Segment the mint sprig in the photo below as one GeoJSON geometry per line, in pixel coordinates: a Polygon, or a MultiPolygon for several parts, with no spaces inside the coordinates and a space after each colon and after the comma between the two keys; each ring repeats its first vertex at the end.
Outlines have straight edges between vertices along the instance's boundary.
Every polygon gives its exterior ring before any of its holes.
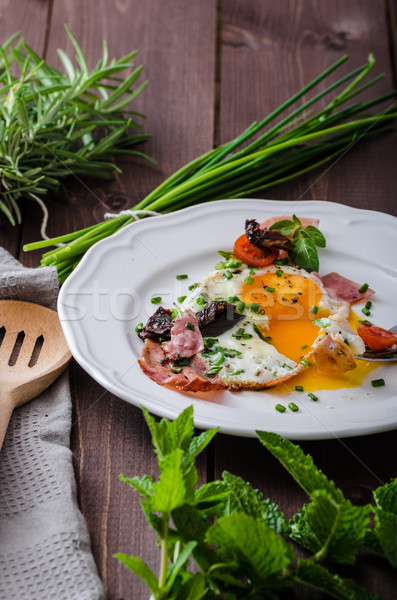
{"type": "Polygon", "coordinates": [[[151,433],[160,473],[158,481],[147,475],[131,478],[121,475],[120,479],[129,484],[141,495],[141,504],[148,521],[158,537],[161,557],[159,576],[139,558],[120,553],[115,556],[147,583],[154,600],[255,600],[279,598],[279,592],[299,584],[309,586],[340,600],[377,600],[375,596],[351,580],[329,571],[325,564],[352,563],[356,561],[359,549],[364,547],[384,556],[395,567],[397,560],[396,528],[397,512],[397,479],[373,492],[376,505],[354,506],[326,475],[314,465],[312,458],[297,445],[273,433],[257,432],[259,440],[287,469],[308,495],[308,501],[288,523],[279,506],[238,476],[225,471],[221,480],[206,483],[197,489],[196,458],[218,431],[213,429],[194,436],[193,409],[189,406],[172,422],[165,419],[158,421],[143,409],[151,433]],[[292,542],[296,542],[312,554],[309,558],[297,560],[292,542]],[[371,512],[375,513],[375,525],[370,523],[371,512]]]}
{"type": "Polygon", "coordinates": [[[326,241],[324,236],[314,225],[303,226],[297,215],[293,215],[292,220],[280,220],[269,227],[269,230],[278,232],[286,236],[292,236],[292,241],[294,248],[288,253],[291,260],[294,264],[303,268],[318,271],[319,269],[319,260],[317,247],[326,248],[326,241]]]}

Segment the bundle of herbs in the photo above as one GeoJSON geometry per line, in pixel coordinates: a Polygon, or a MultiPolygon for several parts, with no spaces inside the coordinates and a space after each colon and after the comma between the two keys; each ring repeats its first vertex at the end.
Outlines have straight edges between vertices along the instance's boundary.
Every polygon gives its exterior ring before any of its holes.
{"type": "Polygon", "coordinates": [[[134,87],[143,67],[134,68],[133,58],[137,52],[132,52],[118,60],[108,60],[108,50],[105,42],[102,58],[90,72],[80,47],[70,30],[65,27],[76,53],[77,67],[63,50],[57,52],[67,75],[47,64],[16,34],[0,47],[0,209],[8,218],[11,223],[22,222],[19,201],[22,196],[36,200],[43,206],[40,196],[50,191],[58,191],[67,176],[90,176],[108,179],[119,169],[111,159],[117,153],[145,156],[129,147],[147,139],[147,135],[131,133],[132,129],[141,128],[135,119],[145,116],[130,110],[130,104],[145,87],[147,82],[134,87]],[[133,69],[123,80],[119,75],[133,69]]]}
{"type": "Polygon", "coordinates": [[[364,139],[387,129],[387,122],[397,118],[394,101],[383,112],[370,116],[368,112],[371,108],[394,97],[394,91],[370,101],[360,102],[351,102],[355,97],[377,82],[381,75],[364,82],[376,62],[371,54],[367,63],[325,87],[320,84],[346,61],[348,57],[343,57],[260,122],[254,122],[241,135],[197,158],[172,175],[131,210],[149,212],[125,214],[82,230],[54,238],[48,241],[33,243],[24,246],[25,250],[41,249],[51,245],[60,244],[65,246],[46,252],[42,258],[41,265],[56,265],[61,283],[65,280],[91,246],[142,216],[146,216],[151,211],[166,213],[207,201],[250,196],[289,180],[331,161],[345,152],[359,139],[364,139]],[[310,107],[339,88],[343,89],[325,107],[316,111],[310,107]],[[282,114],[317,86],[322,90],[281,118],[282,114]],[[267,127],[280,116],[276,123],[267,127]]]}
{"type": "Polygon", "coordinates": [[[356,584],[354,580],[342,577],[334,572],[335,565],[354,564],[361,548],[381,556],[393,566],[397,566],[396,522],[397,516],[397,479],[374,491],[374,504],[361,506],[353,505],[326,475],[315,466],[310,455],[305,455],[301,448],[273,433],[256,432],[260,442],[281,462],[307,494],[308,502],[288,521],[278,506],[240,477],[224,471],[221,480],[209,482],[196,489],[198,475],[195,463],[196,457],[212,440],[217,430],[208,430],[194,437],[193,408],[188,406],[173,423],[165,419],[157,421],[144,409],[145,417],[151,432],[160,472],[158,482],[148,475],[129,478],[121,474],[120,479],[130,484],[141,495],[141,504],[148,522],[156,533],[161,550],[160,572],[158,577],[142,559],[121,553],[115,556],[148,584],[154,600],[244,600],[277,600],[283,592],[298,584],[314,588],[340,600],[374,600],[379,597],[356,584]],[[297,558],[293,541],[306,550],[307,558],[297,558]]]}

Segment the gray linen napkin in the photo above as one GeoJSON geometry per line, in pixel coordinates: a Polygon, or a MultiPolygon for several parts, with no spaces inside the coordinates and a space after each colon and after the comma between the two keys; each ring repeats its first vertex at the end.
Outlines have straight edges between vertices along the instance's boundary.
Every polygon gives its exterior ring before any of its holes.
{"type": "MultiPolygon", "coordinates": [[[[14,411],[0,455],[0,599],[15,600],[97,600],[106,597],[90,550],[89,536],[84,519],[77,505],[71,452],[69,448],[71,424],[71,399],[67,371],[52,386],[31,402],[14,411]]],[[[55,309],[58,292],[56,268],[27,269],[0,247],[0,298],[32,301],[55,309]]]]}

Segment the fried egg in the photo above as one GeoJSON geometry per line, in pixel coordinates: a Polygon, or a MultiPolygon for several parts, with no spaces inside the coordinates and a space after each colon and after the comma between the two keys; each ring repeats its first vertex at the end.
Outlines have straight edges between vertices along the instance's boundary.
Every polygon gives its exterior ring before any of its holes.
{"type": "Polygon", "coordinates": [[[258,389],[275,385],[296,375],[310,366],[310,356],[316,346],[329,331],[337,330],[354,352],[360,351],[362,342],[353,330],[343,331],[350,310],[349,303],[337,301],[329,296],[317,274],[291,266],[270,266],[256,270],[244,265],[238,269],[218,270],[205,276],[183,303],[182,308],[198,312],[206,301],[225,300],[233,304],[244,317],[238,324],[218,337],[213,344],[214,348],[218,346],[227,351],[223,353],[205,352],[204,356],[210,369],[215,369],[217,374],[228,387],[234,389],[258,389]]]}

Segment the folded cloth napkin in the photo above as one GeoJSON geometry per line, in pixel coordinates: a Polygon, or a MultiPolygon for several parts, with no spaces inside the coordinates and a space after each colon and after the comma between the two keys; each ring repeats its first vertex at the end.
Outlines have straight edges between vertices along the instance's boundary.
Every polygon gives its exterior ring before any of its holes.
{"type": "MultiPolygon", "coordinates": [[[[106,598],[90,549],[89,537],[85,522],[77,504],[71,452],[69,448],[71,424],[71,400],[68,376],[66,371],[53,385],[31,402],[14,411],[0,454],[0,598],[10,600],[38,599],[43,600],[96,600],[106,598]]],[[[53,267],[38,269],[25,268],[4,250],[0,247],[0,299],[11,299],[35,302],[55,309],[58,291],[57,271],[53,267]]]]}

